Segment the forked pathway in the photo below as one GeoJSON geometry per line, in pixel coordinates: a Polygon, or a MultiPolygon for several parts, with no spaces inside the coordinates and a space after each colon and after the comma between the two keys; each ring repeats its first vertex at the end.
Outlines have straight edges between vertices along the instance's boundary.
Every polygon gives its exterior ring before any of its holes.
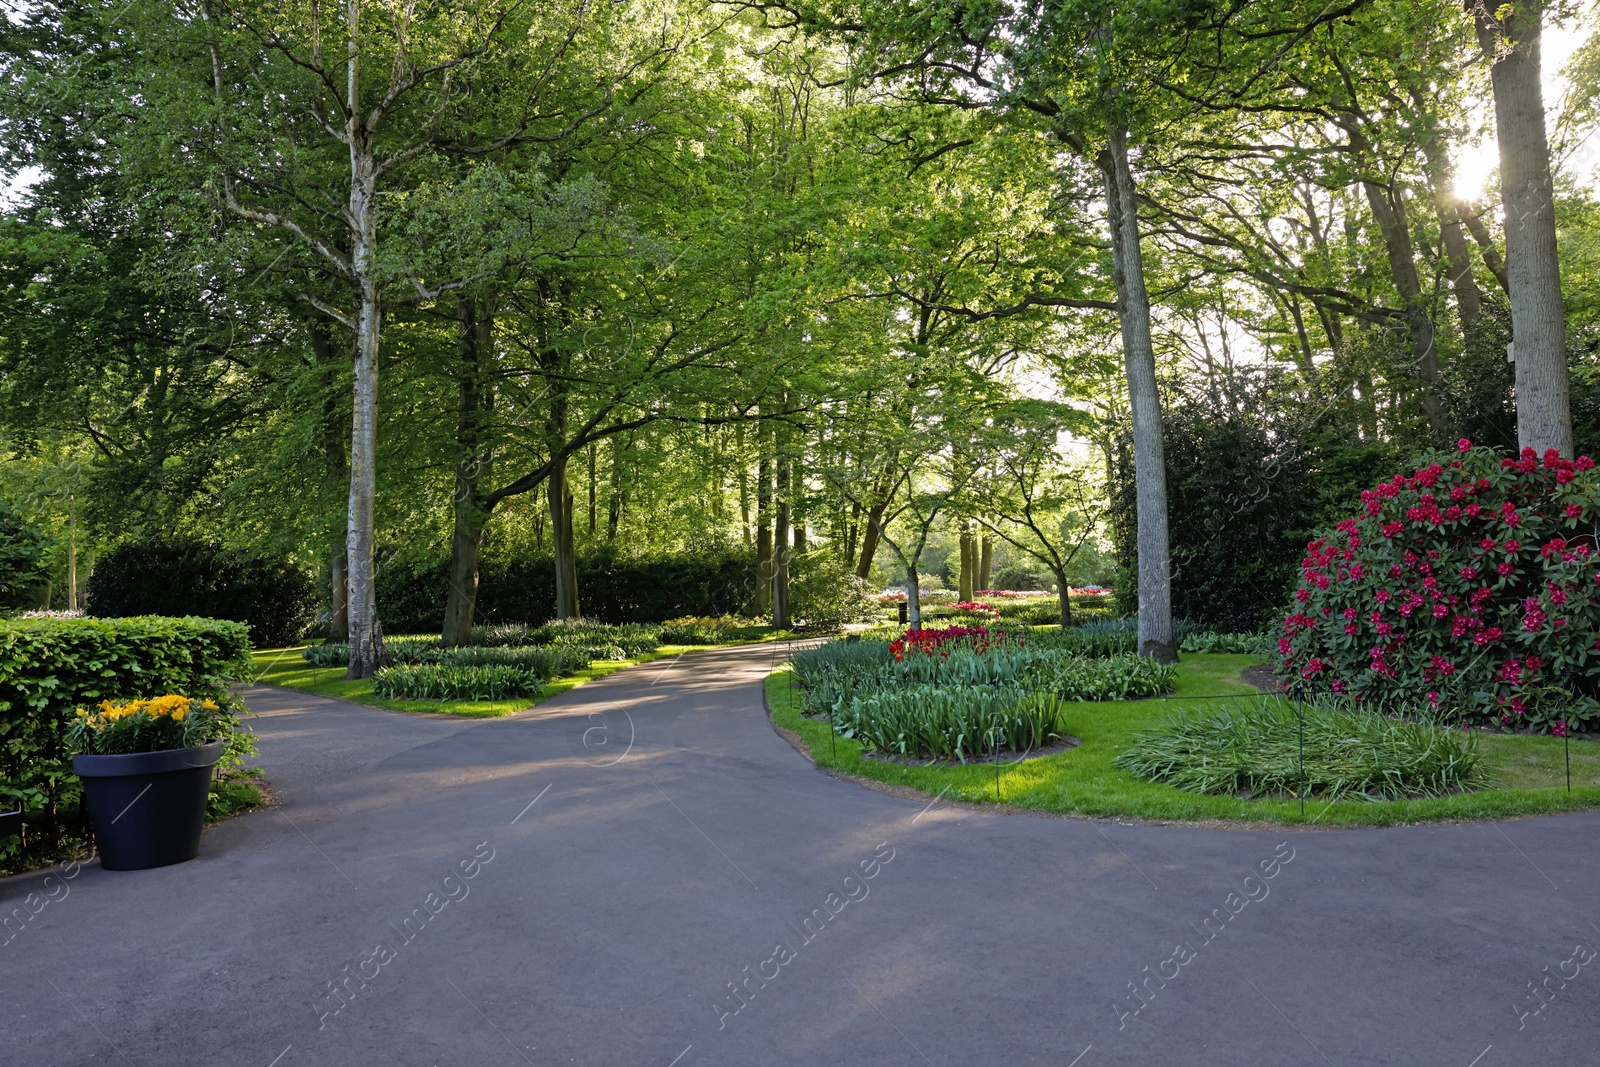
{"type": "Polygon", "coordinates": [[[616,673],[507,720],[405,717],[280,690],[251,690],[262,757],[282,805],[209,830],[198,861],[155,871],[113,874],[92,863],[45,898],[43,873],[0,882],[0,913],[23,915],[21,933],[0,947],[0,1062],[9,1065],[579,1064],[648,1067],[803,1065],[1389,1064],[1482,1067],[1594,1063],[1600,1043],[1600,964],[1573,946],[1599,946],[1600,813],[1500,823],[1351,831],[1217,830],[1021,816],[908,801],[828,777],[803,760],[765,721],[760,686],[774,653],[765,647],[701,652],[616,673]]]}

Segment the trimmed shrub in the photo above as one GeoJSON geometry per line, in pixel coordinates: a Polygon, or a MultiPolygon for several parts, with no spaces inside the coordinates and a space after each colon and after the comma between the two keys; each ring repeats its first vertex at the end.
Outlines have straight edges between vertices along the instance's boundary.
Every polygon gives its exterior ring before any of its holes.
{"type": "Polygon", "coordinates": [[[1461,440],[1457,453],[1428,455],[1411,475],[1399,474],[1362,494],[1363,510],[1307,544],[1300,581],[1277,644],[1283,677],[1308,689],[1347,695],[1369,709],[1511,726],[1590,728],[1600,722],[1600,555],[1596,551],[1596,521],[1600,514],[1600,476],[1588,456],[1569,461],[1550,451],[1541,459],[1530,449],[1514,460],[1461,440]]]}
{"type": "MultiPolygon", "coordinates": [[[[1473,734],[1431,724],[1397,721],[1384,716],[1309,705],[1303,708],[1304,772],[1307,792],[1329,799],[1344,796],[1375,801],[1437,796],[1485,787],[1488,776],[1473,734]]],[[[1301,784],[1301,717],[1284,701],[1259,699],[1248,704],[1211,713],[1178,716],[1138,737],[1135,747],[1117,756],[1112,763],[1142,778],[1201,793],[1297,794],[1301,784]]]]}
{"type": "Polygon", "coordinates": [[[870,618],[877,613],[876,596],[870,583],[860,578],[831,551],[810,552],[795,559],[791,576],[790,589],[792,614],[799,627],[811,632],[831,632],[839,630],[844,624],[870,618]]]}
{"type": "Polygon", "coordinates": [[[197,616],[242,622],[249,626],[251,639],[257,647],[279,647],[293,644],[312,622],[318,602],[313,577],[285,560],[261,558],[205,541],[177,539],[171,540],[124,542],[101,557],[90,576],[87,593],[90,613],[103,618],[150,615],[197,616]]]}
{"type": "MultiPolygon", "coordinates": [[[[247,628],[240,623],[207,619],[146,617],[113,620],[44,618],[0,621],[0,810],[24,809],[25,837],[0,840],[0,869],[14,870],[52,858],[85,838],[88,830],[79,810],[81,789],[72,769],[66,731],[77,709],[102,702],[176,693],[226,703],[228,678],[241,676],[248,667],[249,641],[247,628]]],[[[249,734],[239,734],[223,759],[234,764],[249,748],[249,734]]]]}

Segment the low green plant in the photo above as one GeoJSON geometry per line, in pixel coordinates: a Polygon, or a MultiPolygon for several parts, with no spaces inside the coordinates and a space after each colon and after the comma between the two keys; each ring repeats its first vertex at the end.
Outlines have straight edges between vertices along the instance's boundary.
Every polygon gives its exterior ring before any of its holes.
{"type": "Polygon", "coordinates": [[[534,643],[530,637],[533,628],[523,623],[497,623],[499,624],[478,625],[471,627],[470,642],[472,646],[520,646],[534,643]]]}
{"type": "Polygon", "coordinates": [[[688,616],[668,621],[660,625],[659,638],[662,643],[680,645],[707,645],[716,644],[733,639],[739,631],[762,624],[760,620],[731,616],[703,617],[688,616]]]}
{"type": "Polygon", "coordinates": [[[834,726],[841,736],[858,740],[871,749],[903,756],[961,760],[994,752],[999,748],[1022,752],[1043,747],[1060,738],[1060,701],[1048,695],[987,687],[918,686],[890,689],[838,701],[833,713],[834,726]]]}
{"type": "Polygon", "coordinates": [[[1179,644],[1180,652],[1198,654],[1255,654],[1265,656],[1270,655],[1274,648],[1272,640],[1263,634],[1247,633],[1221,633],[1213,631],[1198,631],[1187,634],[1179,644]]]}
{"type": "Polygon", "coordinates": [[[351,646],[346,643],[326,643],[311,645],[302,650],[302,658],[313,666],[321,668],[348,667],[351,646]]]}
{"type": "Polygon", "coordinates": [[[504,666],[533,671],[548,679],[576,673],[586,668],[592,659],[604,657],[589,656],[585,650],[562,646],[492,647],[479,648],[469,646],[455,649],[437,649],[431,655],[412,662],[470,667],[504,666]]]}
{"type": "Polygon", "coordinates": [[[529,668],[504,665],[488,665],[478,666],[432,663],[393,666],[380,669],[373,677],[373,691],[376,696],[387,699],[402,698],[459,701],[494,700],[511,697],[536,696],[548,678],[539,672],[529,668]]]}
{"type": "Polygon", "coordinates": [[[1050,651],[1030,657],[1021,679],[1030,689],[1041,689],[1067,700],[1099,701],[1149,698],[1171,692],[1177,683],[1177,666],[1158,662],[1151,658],[1128,654],[1100,657],[1087,657],[1064,651],[1050,651]]]}
{"type": "MultiPolygon", "coordinates": [[[[574,673],[587,667],[592,659],[626,658],[626,656],[595,655],[591,646],[567,645],[517,645],[441,647],[436,640],[425,638],[388,640],[384,646],[392,666],[438,665],[457,666],[506,666],[533,670],[547,679],[574,673]]],[[[345,667],[349,661],[349,645],[325,644],[309,647],[301,653],[307,661],[319,667],[345,667]]],[[[604,652],[615,652],[611,647],[604,652]]]]}
{"type": "Polygon", "coordinates": [[[557,645],[595,650],[589,659],[624,659],[653,651],[662,641],[661,626],[641,623],[609,624],[577,619],[564,621],[554,621],[538,626],[515,623],[502,623],[472,627],[470,645],[480,647],[511,647],[557,645]]]}
{"type": "Polygon", "coordinates": [[[1237,706],[1200,712],[1183,711],[1137,736],[1133,747],[1115,757],[1112,764],[1145,779],[1205,794],[1293,794],[1302,787],[1301,740],[1304,736],[1303,784],[1308,794],[1328,799],[1385,800],[1438,797],[1482,788],[1490,784],[1476,737],[1462,730],[1315,705],[1302,705],[1303,720],[1294,707],[1281,700],[1261,698],[1237,706]]]}

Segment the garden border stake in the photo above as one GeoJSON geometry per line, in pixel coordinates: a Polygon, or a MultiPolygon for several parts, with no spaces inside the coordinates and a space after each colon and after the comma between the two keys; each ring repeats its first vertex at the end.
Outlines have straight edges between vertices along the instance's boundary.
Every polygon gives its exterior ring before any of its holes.
{"type": "Polygon", "coordinates": [[[1570,729],[1564,729],[1563,737],[1565,762],[1566,768],[1566,781],[1567,791],[1571,793],[1570,752],[1570,729]]]}

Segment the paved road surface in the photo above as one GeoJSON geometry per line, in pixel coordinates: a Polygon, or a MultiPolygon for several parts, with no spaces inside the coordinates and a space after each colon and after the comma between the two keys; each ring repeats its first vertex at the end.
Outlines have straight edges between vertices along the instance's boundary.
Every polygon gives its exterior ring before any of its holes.
{"type": "Polygon", "coordinates": [[[250,692],[264,765],[283,803],[208,830],[197,862],[147,872],[111,873],[90,862],[68,881],[36,874],[0,882],[0,914],[24,915],[22,932],[0,947],[0,1064],[13,1065],[611,1065],[674,1067],[777,1065],[1399,1065],[1482,1067],[1600,1064],[1600,856],[1597,813],[1503,823],[1355,831],[1227,831],[1006,815],[899,799],[820,774],[771,729],[760,708],[768,648],[702,652],[617,673],[513,718],[485,721],[408,717],[263,687],[250,692]]]}

